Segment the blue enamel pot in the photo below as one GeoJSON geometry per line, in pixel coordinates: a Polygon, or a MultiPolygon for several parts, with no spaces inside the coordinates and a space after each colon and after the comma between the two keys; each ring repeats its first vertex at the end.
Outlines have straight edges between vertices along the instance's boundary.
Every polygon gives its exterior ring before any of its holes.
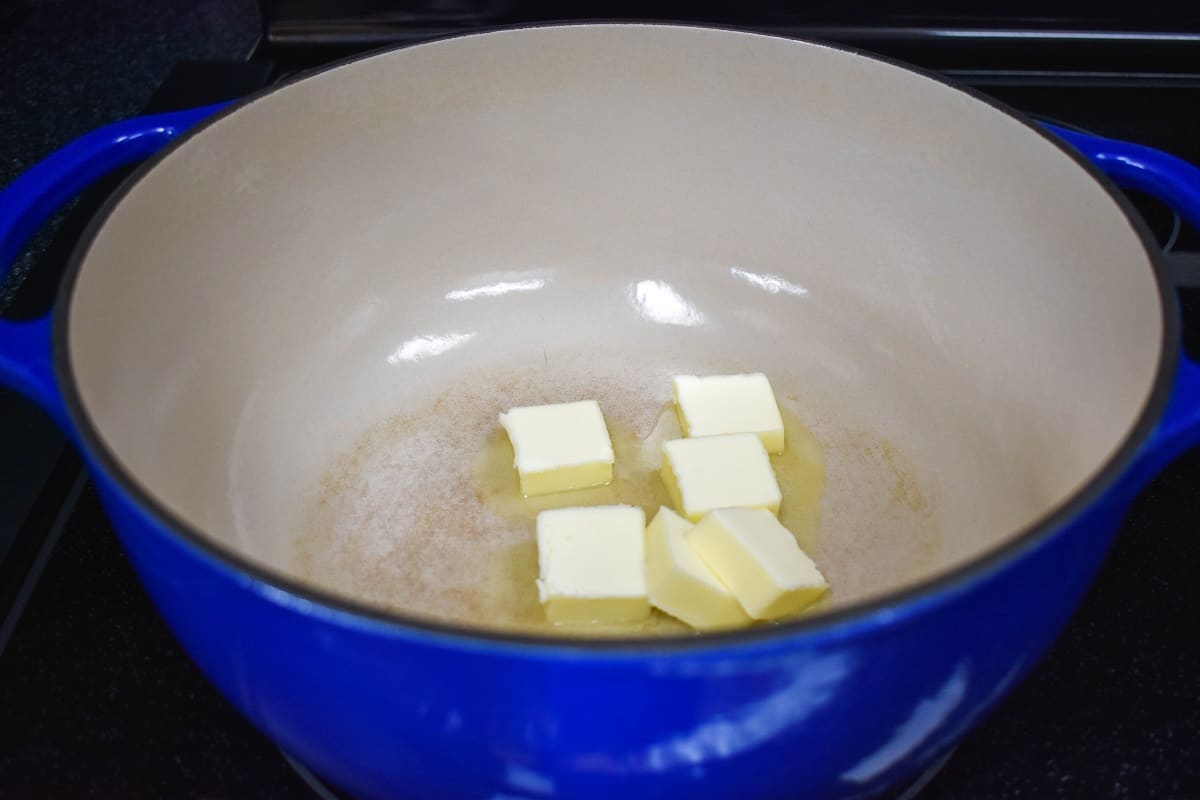
{"type": "Polygon", "coordinates": [[[0,194],[0,261],[5,267],[47,215],[96,176],[145,158],[80,240],[52,318],[0,325],[0,379],[40,403],[77,443],[137,574],[186,651],[221,692],[283,749],[352,795],[366,798],[869,797],[938,762],[1015,685],[1059,632],[1093,576],[1132,496],[1164,463],[1200,440],[1200,366],[1181,355],[1177,303],[1154,244],[1115,186],[1151,192],[1200,225],[1200,171],[1149,148],[1039,125],[939,79],[854,52],[741,32],[654,25],[576,25],[509,30],[441,40],[348,62],[230,106],[125,121],[87,135],[37,164],[0,194]],[[497,412],[513,403],[598,396],[618,440],[652,437],[674,374],[762,370],[823,451],[825,482],[783,492],[819,490],[819,525],[801,538],[833,585],[828,604],[796,620],[720,634],[604,635],[539,627],[528,559],[533,535],[518,503],[491,495],[497,412]]]}

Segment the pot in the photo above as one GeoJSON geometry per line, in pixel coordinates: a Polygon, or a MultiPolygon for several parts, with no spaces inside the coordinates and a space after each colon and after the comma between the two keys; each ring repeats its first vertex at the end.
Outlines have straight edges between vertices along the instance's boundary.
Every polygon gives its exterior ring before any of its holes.
{"type": "Polygon", "coordinates": [[[123,122],[70,144],[6,188],[0,210],[3,265],[56,204],[111,167],[156,153],[108,202],[79,244],[52,319],[0,326],[0,379],[35,398],[75,439],[138,576],[187,652],[228,699],[287,752],[357,797],[864,797],[933,765],[1021,678],[1061,628],[1094,575],[1132,494],[1167,460],[1200,440],[1200,367],[1180,355],[1178,308],[1155,246],[1112,181],[1153,192],[1200,223],[1200,172],[1145,147],[1044,127],[941,79],[852,51],[741,32],[678,26],[607,24],[525,28],[452,38],[356,59],[233,105],[123,122]],[[763,370],[784,407],[824,455],[820,523],[805,542],[834,584],[830,604],[797,620],[731,633],[562,637],[509,613],[531,536],[487,498],[496,413],[515,403],[598,396],[612,425],[639,441],[655,435],[672,374],[763,370]]]}

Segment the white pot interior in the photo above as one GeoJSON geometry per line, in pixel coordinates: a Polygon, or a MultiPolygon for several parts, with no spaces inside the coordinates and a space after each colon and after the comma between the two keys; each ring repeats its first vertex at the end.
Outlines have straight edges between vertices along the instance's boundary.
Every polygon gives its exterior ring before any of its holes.
{"type": "MultiPolygon", "coordinates": [[[[676,372],[766,371],[784,407],[811,429],[825,456],[819,530],[800,537],[834,585],[828,609],[926,578],[998,545],[1071,496],[1119,446],[1146,401],[1160,356],[1160,298],[1144,248],[1118,206],[1082,168],[1041,136],[992,107],[926,77],[843,51],[749,34],[680,27],[604,25],[519,30],[455,39],[379,55],[310,78],[256,100],[187,141],[145,176],[116,207],[87,252],[70,308],[69,357],[86,410],[115,456],[147,491],[188,523],[254,561],[362,601],[431,617],[506,627],[534,627],[533,528],[479,465],[503,452],[495,415],[512,404],[597,397],[611,423],[637,438],[651,437],[676,372]]],[[[635,486],[617,489],[654,511],[655,489],[635,486]]]]}

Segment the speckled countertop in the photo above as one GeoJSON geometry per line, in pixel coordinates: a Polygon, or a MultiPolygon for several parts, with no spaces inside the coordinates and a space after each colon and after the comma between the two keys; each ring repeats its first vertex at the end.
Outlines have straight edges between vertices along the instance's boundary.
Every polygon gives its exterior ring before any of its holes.
{"type": "Polygon", "coordinates": [[[251,0],[38,0],[25,0],[15,24],[0,32],[0,186],[7,183],[27,166],[83,132],[138,112],[174,62],[183,59],[226,59],[244,57],[255,46],[259,33],[257,5],[251,0]]]}
{"type": "MultiPolygon", "coordinates": [[[[255,0],[90,0],[18,0],[16,15],[0,24],[0,186],[6,185],[26,168],[69,141],[97,127],[137,113],[177,60],[239,59],[250,54],[261,32],[255,0]]],[[[29,266],[28,258],[17,261],[7,282],[0,280],[0,309],[4,308],[16,284],[22,281],[29,266]]],[[[30,251],[37,254],[46,242],[35,238],[30,251]]]]}

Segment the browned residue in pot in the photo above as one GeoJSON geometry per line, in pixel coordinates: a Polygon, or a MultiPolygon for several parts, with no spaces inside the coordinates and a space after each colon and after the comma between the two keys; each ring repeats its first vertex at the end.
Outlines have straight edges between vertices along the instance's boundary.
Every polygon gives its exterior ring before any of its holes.
{"type": "MultiPolygon", "coordinates": [[[[303,579],[381,607],[467,624],[571,634],[622,633],[669,634],[687,632],[682,624],[657,613],[644,625],[614,629],[551,629],[544,621],[534,583],[537,572],[534,521],[539,510],[554,507],[622,502],[642,506],[649,517],[668,499],[657,473],[661,442],[680,433],[665,397],[670,387],[615,382],[599,375],[557,376],[552,386],[542,374],[502,374],[443,395],[418,412],[393,416],[368,431],[328,469],[312,496],[293,566],[303,579]],[[495,419],[508,406],[596,398],[604,409],[618,458],[615,479],[609,486],[525,500],[519,496],[509,442],[495,419]]],[[[920,577],[936,562],[939,541],[931,501],[913,465],[892,441],[858,430],[813,423],[810,430],[791,409],[803,409],[802,397],[783,399],[788,441],[786,453],[771,457],[784,495],[781,518],[828,577],[833,589],[821,608],[834,607],[920,577]]]]}

